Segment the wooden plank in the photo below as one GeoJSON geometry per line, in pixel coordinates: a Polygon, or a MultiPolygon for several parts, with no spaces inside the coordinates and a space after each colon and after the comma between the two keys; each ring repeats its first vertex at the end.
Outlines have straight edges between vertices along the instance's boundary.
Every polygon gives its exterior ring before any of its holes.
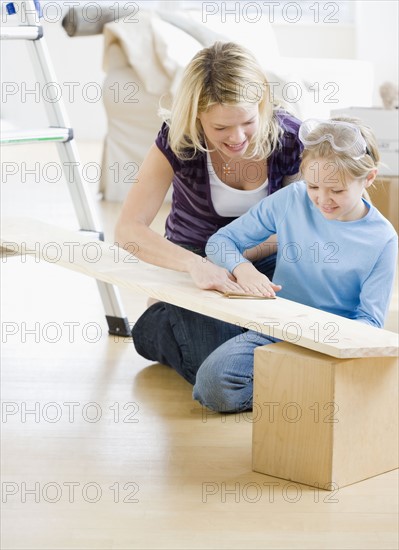
{"type": "MultiPolygon", "coordinates": [[[[216,292],[201,290],[195,287],[189,275],[154,266],[141,261],[111,242],[100,242],[89,236],[34,220],[24,218],[3,221],[1,245],[22,256],[29,255],[101,280],[202,314],[245,327],[333,357],[344,358],[388,356],[398,356],[398,334],[373,327],[278,297],[274,300],[229,300],[216,292]]],[[[136,245],[132,244],[131,251],[137,250],[136,245]]]]}

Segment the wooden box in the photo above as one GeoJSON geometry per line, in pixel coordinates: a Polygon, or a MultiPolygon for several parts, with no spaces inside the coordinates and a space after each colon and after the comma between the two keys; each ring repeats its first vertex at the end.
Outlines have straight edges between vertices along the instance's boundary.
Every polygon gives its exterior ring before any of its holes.
{"type": "Polygon", "coordinates": [[[367,189],[374,206],[391,222],[397,232],[399,232],[399,177],[380,177],[376,179],[375,184],[367,189]]]}
{"type": "Polygon", "coordinates": [[[338,359],[284,342],[257,348],[255,354],[253,424],[253,471],[325,489],[332,490],[395,469],[398,463],[398,374],[396,357],[371,357],[351,359],[338,359]]]}

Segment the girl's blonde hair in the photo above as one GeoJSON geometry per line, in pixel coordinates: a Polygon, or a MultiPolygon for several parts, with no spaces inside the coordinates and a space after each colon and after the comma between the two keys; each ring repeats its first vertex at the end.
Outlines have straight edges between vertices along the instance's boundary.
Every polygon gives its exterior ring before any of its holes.
{"type": "Polygon", "coordinates": [[[257,132],[250,141],[245,158],[267,158],[278,145],[282,131],[273,110],[278,106],[273,104],[266,76],[251,53],[240,45],[230,42],[215,42],[213,45],[198,52],[185,69],[170,111],[160,110],[169,127],[169,144],[174,153],[181,159],[191,159],[199,152],[208,151],[205,144],[204,133],[198,115],[205,112],[214,105],[240,105],[257,104],[259,111],[259,124],[257,132]]]}
{"type": "MultiPolygon", "coordinates": [[[[322,158],[328,160],[336,166],[338,173],[349,176],[356,179],[365,177],[369,174],[371,170],[377,169],[380,161],[380,156],[375,136],[370,128],[358,119],[347,117],[336,117],[331,119],[333,121],[340,121],[350,123],[358,127],[366,143],[367,149],[366,153],[360,159],[354,160],[348,153],[335,151],[329,141],[325,140],[315,145],[310,146],[306,146],[302,153],[302,158],[300,168],[302,173],[309,163],[316,158],[322,158]]],[[[312,132],[311,139],[315,141],[325,135],[325,127],[321,123],[320,126],[315,128],[312,132]]],[[[339,128],[332,125],[329,129],[329,133],[340,132],[339,137],[342,138],[342,134],[339,128]]],[[[342,178],[344,183],[346,178],[342,178]]]]}

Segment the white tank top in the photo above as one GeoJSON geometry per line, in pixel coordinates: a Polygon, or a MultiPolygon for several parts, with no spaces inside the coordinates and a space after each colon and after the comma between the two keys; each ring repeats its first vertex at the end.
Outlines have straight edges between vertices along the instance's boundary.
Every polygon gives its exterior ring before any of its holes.
{"type": "Polygon", "coordinates": [[[253,190],[241,190],[230,187],[218,178],[213,167],[209,153],[207,153],[207,164],[209,176],[211,197],[213,206],[217,214],[224,217],[237,217],[245,213],[251,207],[267,196],[268,179],[259,187],[253,190]]]}

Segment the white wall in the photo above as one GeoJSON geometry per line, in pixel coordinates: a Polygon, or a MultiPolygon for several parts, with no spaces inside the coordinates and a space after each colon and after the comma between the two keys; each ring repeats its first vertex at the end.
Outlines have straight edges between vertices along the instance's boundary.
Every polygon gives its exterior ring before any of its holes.
{"type": "MultiPolygon", "coordinates": [[[[366,0],[358,2],[357,11],[358,21],[356,25],[296,24],[274,24],[275,32],[281,55],[295,57],[319,57],[352,58],[357,56],[361,59],[372,60],[375,64],[378,85],[384,80],[397,80],[397,47],[397,18],[398,4],[396,0],[388,1],[375,1],[366,0]]],[[[102,140],[106,132],[107,122],[101,98],[101,86],[105,76],[102,70],[103,39],[101,35],[71,38],[66,35],[59,18],[53,22],[48,21],[43,23],[46,38],[71,122],[78,140],[102,140]],[[72,83],[77,83],[73,95],[71,89],[72,83]]],[[[32,89],[36,86],[25,43],[3,42],[1,50],[2,76],[1,118],[21,126],[30,127],[44,126],[45,117],[44,110],[31,94],[24,94],[24,88],[32,89]],[[5,85],[18,90],[14,95],[5,96],[5,85]]],[[[379,102],[377,90],[374,101],[379,102]]],[[[44,90],[40,90],[39,96],[43,96],[44,90]]]]}
{"type": "MultiPolygon", "coordinates": [[[[106,118],[101,96],[101,88],[105,75],[102,70],[103,35],[69,38],[61,25],[61,19],[53,23],[43,21],[44,34],[69,118],[77,138],[88,140],[102,139],[106,131],[106,118]]],[[[29,42],[11,41],[3,41],[1,51],[2,75],[1,118],[18,126],[32,128],[48,126],[43,99],[48,98],[47,89],[38,83],[33,70],[29,50],[32,46],[29,42]],[[38,94],[26,93],[26,90],[37,90],[38,94]]]]}
{"type": "Polygon", "coordinates": [[[375,69],[375,80],[374,101],[375,105],[382,105],[378,90],[379,86],[385,81],[391,81],[398,85],[398,52],[399,48],[398,37],[398,22],[399,18],[398,9],[399,4],[397,0],[358,0],[356,3],[356,54],[358,59],[368,60],[373,62],[375,69]]]}
{"type": "Polygon", "coordinates": [[[351,24],[333,25],[321,24],[304,24],[298,25],[280,24],[276,23],[273,26],[281,55],[289,57],[328,58],[343,58],[352,59],[356,57],[356,50],[355,27],[351,24]]]}

